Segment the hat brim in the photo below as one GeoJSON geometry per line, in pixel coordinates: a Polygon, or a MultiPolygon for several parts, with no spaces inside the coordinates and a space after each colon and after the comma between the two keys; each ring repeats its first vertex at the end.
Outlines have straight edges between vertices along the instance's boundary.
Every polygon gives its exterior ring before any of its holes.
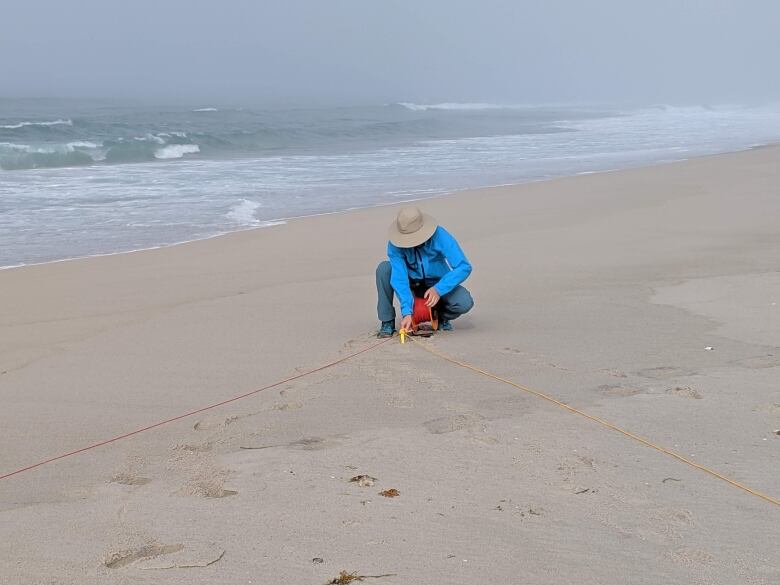
{"type": "Polygon", "coordinates": [[[391,243],[400,248],[410,248],[415,247],[423,243],[432,237],[438,226],[437,221],[430,215],[423,213],[423,224],[419,230],[409,234],[404,234],[399,231],[396,222],[392,223],[389,230],[389,239],[391,243]]]}

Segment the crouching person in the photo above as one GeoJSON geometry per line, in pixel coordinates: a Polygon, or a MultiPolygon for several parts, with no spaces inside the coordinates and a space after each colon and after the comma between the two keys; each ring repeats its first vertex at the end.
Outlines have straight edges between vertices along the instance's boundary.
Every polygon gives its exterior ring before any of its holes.
{"type": "Polygon", "coordinates": [[[410,206],[400,209],[396,221],[390,226],[387,250],[388,260],[380,263],[376,271],[376,282],[378,297],[377,312],[381,324],[377,337],[390,337],[395,333],[396,313],[393,303],[393,294],[398,297],[401,310],[400,328],[410,332],[413,327],[412,317],[415,296],[424,298],[428,308],[436,307],[439,315],[439,330],[452,331],[452,321],[472,308],[474,302],[468,290],[460,285],[472,273],[472,267],[455,238],[441,226],[430,215],[422,213],[417,207],[410,206]]]}

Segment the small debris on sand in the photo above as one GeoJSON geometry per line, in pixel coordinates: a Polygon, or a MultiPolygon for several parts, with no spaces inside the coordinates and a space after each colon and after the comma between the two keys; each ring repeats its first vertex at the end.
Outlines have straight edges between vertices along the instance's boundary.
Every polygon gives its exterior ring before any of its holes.
{"type": "Polygon", "coordinates": [[[385,490],[379,493],[381,495],[388,498],[393,498],[399,496],[400,496],[400,491],[394,488],[390,488],[392,489],[385,490]]]}
{"type": "Polygon", "coordinates": [[[349,573],[343,569],[337,577],[328,582],[326,585],[345,585],[357,581],[361,582],[367,579],[374,579],[393,576],[397,574],[369,575],[359,575],[355,572],[349,573]]]}
{"type": "Polygon", "coordinates": [[[343,570],[338,574],[340,575],[327,583],[330,585],[339,585],[348,584],[354,581],[362,580],[356,573],[346,573],[348,572],[343,570]]]}
{"type": "Polygon", "coordinates": [[[377,479],[368,475],[358,475],[351,478],[350,481],[351,482],[357,483],[359,487],[369,487],[373,486],[377,479]]]}

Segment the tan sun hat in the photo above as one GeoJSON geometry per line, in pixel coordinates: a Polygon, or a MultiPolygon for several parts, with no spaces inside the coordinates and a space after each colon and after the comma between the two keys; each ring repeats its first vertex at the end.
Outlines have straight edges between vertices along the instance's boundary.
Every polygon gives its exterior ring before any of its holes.
{"type": "Polygon", "coordinates": [[[419,245],[430,239],[438,226],[437,221],[431,216],[420,211],[419,207],[413,206],[405,206],[399,212],[396,221],[390,226],[389,233],[389,239],[395,245],[401,248],[411,248],[419,245]]]}

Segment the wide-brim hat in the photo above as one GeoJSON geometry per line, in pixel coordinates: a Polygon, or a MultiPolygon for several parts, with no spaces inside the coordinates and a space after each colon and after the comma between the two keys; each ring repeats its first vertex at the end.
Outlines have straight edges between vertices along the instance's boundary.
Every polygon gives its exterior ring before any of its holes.
{"type": "Polygon", "coordinates": [[[402,248],[411,248],[420,245],[432,237],[438,226],[437,221],[431,216],[422,212],[417,206],[407,206],[402,208],[399,212],[395,222],[389,227],[389,240],[396,246],[402,248]]]}

